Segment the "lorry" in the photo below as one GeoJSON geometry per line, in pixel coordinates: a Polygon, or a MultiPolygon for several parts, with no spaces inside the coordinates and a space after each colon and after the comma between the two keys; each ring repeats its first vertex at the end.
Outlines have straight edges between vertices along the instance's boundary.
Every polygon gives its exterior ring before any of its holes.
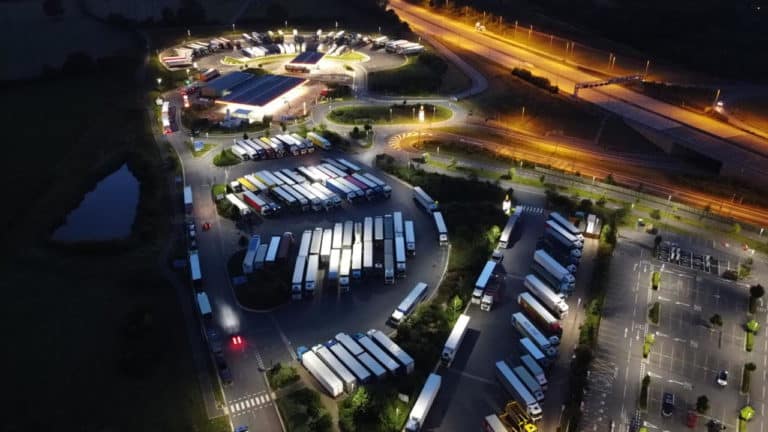
{"type": "Polygon", "coordinates": [[[441,363],[447,367],[452,363],[466,333],[466,332],[470,318],[468,315],[460,315],[446,341],[441,354],[441,363]]]}
{"type": "Polygon", "coordinates": [[[477,279],[475,284],[471,299],[471,303],[476,304],[480,304],[482,299],[483,293],[491,278],[495,269],[497,262],[489,259],[477,279]]]}
{"type": "Polygon", "coordinates": [[[414,224],[412,220],[404,220],[405,237],[405,241],[407,254],[411,256],[415,256],[416,252],[415,243],[415,235],[414,224]]]}
{"type": "Polygon", "coordinates": [[[534,254],[534,261],[532,268],[536,274],[552,285],[562,292],[572,292],[575,288],[575,277],[564,267],[542,249],[537,249],[534,254]]]}
{"type": "Polygon", "coordinates": [[[253,268],[258,269],[263,268],[266,257],[268,250],[269,245],[262,243],[259,247],[256,254],[254,261],[253,268]]]}
{"type": "Polygon", "coordinates": [[[374,265],[373,261],[374,249],[374,242],[363,242],[363,254],[362,269],[368,276],[372,270],[374,265]]]}
{"type": "Polygon", "coordinates": [[[438,207],[437,202],[432,199],[421,187],[417,186],[413,188],[413,199],[422,207],[428,212],[432,212],[437,211],[438,207]]]}
{"type": "Polygon", "coordinates": [[[297,256],[296,260],[292,279],[291,292],[291,296],[293,300],[300,300],[302,297],[302,289],[304,281],[304,277],[307,260],[307,256],[297,256]]]}
{"type": "Polygon", "coordinates": [[[541,420],[542,416],[542,410],[536,399],[528,390],[517,376],[504,361],[498,361],[495,365],[496,374],[497,378],[502,385],[513,398],[522,405],[526,407],[526,411],[533,421],[541,420]]]}
{"type": "Polygon", "coordinates": [[[382,216],[376,216],[374,220],[374,241],[380,244],[384,241],[384,224],[382,216]]]}
{"type": "Polygon", "coordinates": [[[393,253],[394,251],[393,240],[389,239],[384,240],[384,284],[394,284],[395,276],[394,257],[393,253]]]}
{"type": "Polygon", "coordinates": [[[352,249],[342,249],[341,254],[339,266],[339,270],[338,283],[339,289],[347,293],[350,289],[350,275],[351,271],[352,249]]]}
{"type": "Polygon", "coordinates": [[[346,392],[351,393],[357,388],[357,379],[341,361],[334,356],[328,348],[321,344],[318,344],[312,347],[312,352],[314,352],[337,377],[341,379],[346,392]]]}
{"type": "Polygon", "coordinates": [[[325,138],[313,132],[307,132],[307,139],[311,142],[316,146],[324,150],[331,150],[331,143],[325,138]]]}
{"type": "Polygon", "coordinates": [[[327,272],[326,277],[328,281],[337,281],[339,277],[339,272],[341,257],[341,249],[333,249],[332,248],[327,272]]]}
{"type": "Polygon", "coordinates": [[[357,196],[356,192],[345,183],[338,181],[338,179],[327,179],[325,182],[325,186],[329,188],[332,191],[351,203],[355,200],[357,196]]]}
{"type": "Polygon", "coordinates": [[[557,345],[559,345],[559,338],[556,336],[552,336],[548,338],[529,320],[525,316],[522,312],[517,312],[512,314],[511,321],[513,325],[523,337],[527,337],[532,341],[549,357],[557,357],[557,345]]]}
{"type": "Polygon", "coordinates": [[[370,329],[367,333],[370,339],[380,346],[383,350],[397,360],[405,374],[409,374],[413,372],[415,367],[414,359],[384,333],[375,329],[370,329]]]}
{"type": "Polygon", "coordinates": [[[397,211],[392,214],[394,229],[394,233],[395,237],[400,236],[400,237],[404,236],[404,232],[403,217],[402,212],[397,211]]]}
{"type": "Polygon", "coordinates": [[[313,296],[317,283],[317,276],[319,265],[319,255],[311,255],[307,258],[306,273],[304,284],[305,293],[309,296],[313,296]]]}
{"type": "Polygon", "coordinates": [[[396,272],[396,276],[399,278],[406,278],[406,259],[405,242],[403,236],[395,236],[395,250],[396,272]]]}
{"type": "Polygon", "coordinates": [[[309,251],[310,255],[319,255],[321,251],[322,241],[324,231],[321,227],[317,227],[313,230],[312,234],[309,251]]]}
{"type": "Polygon", "coordinates": [[[426,296],[428,289],[428,285],[423,282],[419,282],[409,293],[397,307],[390,316],[389,321],[396,326],[400,324],[415,308],[426,296]]]}
{"type": "Polygon", "coordinates": [[[442,245],[448,245],[448,231],[441,212],[439,211],[433,211],[433,216],[438,234],[439,244],[442,245]]]}
{"type": "Polygon", "coordinates": [[[249,274],[253,272],[253,263],[255,259],[255,256],[260,245],[260,236],[253,234],[249,240],[248,247],[242,264],[243,274],[249,274]]]}
{"type": "Polygon", "coordinates": [[[365,185],[370,192],[371,198],[376,197],[383,197],[383,188],[379,185],[364,175],[360,173],[355,173],[351,175],[351,179],[353,179],[360,184],[365,185]]]}
{"type": "Polygon", "coordinates": [[[581,250],[577,249],[568,249],[562,246],[554,236],[549,235],[545,235],[537,242],[536,249],[542,249],[574,275],[578,269],[581,257],[581,250]]]}
{"type": "Polygon", "coordinates": [[[382,366],[367,352],[363,352],[356,357],[377,379],[381,379],[385,377],[387,373],[386,369],[382,366]]]}
{"type": "Polygon", "coordinates": [[[192,283],[196,290],[198,290],[202,282],[202,276],[199,258],[198,251],[189,251],[188,258],[190,266],[190,274],[192,283]]]}
{"type": "Polygon", "coordinates": [[[390,240],[394,239],[394,224],[393,219],[391,214],[385,214],[383,219],[384,233],[384,240],[390,240]]]}
{"type": "Polygon", "coordinates": [[[198,306],[199,311],[202,318],[206,320],[212,320],[212,310],[207,294],[204,292],[200,292],[196,294],[196,298],[198,306]]]}
{"type": "Polygon", "coordinates": [[[240,216],[244,216],[250,213],[251,209],[241,200],[237,196],[233,194],[226,194],[225,197],[229,203],[233,205],[237,209],[240,216]]]}
{"type": "Polygon", "coordinates": [[[431,373],[427,379],[408,417],[405,428],[405,432],[419,432],[424,423],[431,407],[437,395],[441,385],[441,378],[438,374],[431,373]]]}
{"type": "Polygon", "coordinates": [[[357,356],[365,352],[363,348],[350,336],[345,333],[341,332],[334,336],[337,341],[342,344],[352,355],[357,356]]]}
{"type": "Polygon", "coordinates": [[[553,212],[549,214],[548,220],[552,220],[562,227],[575,237],[582,242],[584,241],[584,237],[580,230],[568,220],[557,212],[553,212]]]}
{"type": "Polygon", "coordinates": [[[371,375],[369,371],[342,345],[338,341],[330,340],[324,344],[355,376],[360,383],[366,383],[370,381],[371,375]]]}
{"type": "Polygon", "coordinates": [[[516,225],[522,214],[523,208],[522,206],[517,206],[510,216],[500,236],[498,247],[500,249],[504,249],[508,248],[511,244],[510,239],[516,225]]]}
{"type": "Polygon", "coordinates": [[[488,285],[483,293],[482,298],[480,304],[480,309],[483,311],[490,311],[492,308],[494,303],[500,302],[501,293],[501,289],[500,284],[494,281],[488,285]]]}
{"type": "Polygon", "coordinates": [[[554,316],[543,306],[528,292],[523,292],[518,295],[518,303],[526,314],[548,333],[560,336],[562,333],[562,328],[558,319],[554,316]]]}
{"type": "Polygon", "coordinates": [[[364,218],[363,227],[363,242],[373,242],[373,218],[369,216],[364,218]]]}
{"type": "Polygon", "coordinates": [[[312,230],[306,230],[302,233],[301,242],[300,240],[298,255],[301,256],[308,256],[311,242],[312,234],[312,230]]]}
{"type": "Polygon", "coordinates": [[[285,261],[287,258],[293,243],[293,234],[290,232],[284,232],[281,238],[279,248],[278,247],[277,260],[280,261],[285,261]]]}
{"type": "Polygon", "coordinates": [[[342,238],[342,248],[346,249],[350,249],[352,246],[354,238],[354,221],[345,221],[343,225],[342,238]]]}
{"type": "Polygon", "coordinates": [[[342,245],[344,225],[341,221],[334,224],[333,232],[332,247],[334,249],[341,249],[342,245]]]}
{"type": "Polygon", "coordinates": [[[354,279],[358,280],[362,278],[363,258],[363,242],[358,242],[353,244],[352,253],[351,276],[354,279]]]}
{"type": "Polygon", "coordinates": [[[308,371],[333,398],[338,397],[343,391],[343,383],[322,361],[314,352],[302,346],[298,348],[297,352],[299,360],[308,371]]]}
{"type": "Polygon", "coordinates": [[[281,240],[281,236],[272,236],[269,243],[267,253],[265,258],[265,262],[269,263],[273,263],[276,261],[279,248],[281,240]]]}
{"type": "Polygon", "coordinates": [[[249,191],[244,191],[242,196],[244,201],[253,208],[256,213],[262,216],[267,216],[273,214],[274,210],[270,203],[261,197],[249,191]]]}
{"type": "Polygon", "coordinates": [[[542,389],[546,391],[548,386],[548,381],[544,372],[540,365],[534,358],[527,354],[523,354],[520,358],[521,363],[528,371],[537,381],[542,388],[542,389]]]}
{"type": "Polygon", "coordinates": [[[530,274],[525,277],[524,285],[528,290],[533,295],[552,312],[559,318],[563,319],[568,315],[569,307],[562,297],[554,292],[543,282],[537,277],[534,275],[530,274]]]}
{"type": "Polygon", "coordinates": [[[356,333],[353,337],[370,355],[386,368],[390,374],[395,375],[400,368],[400,365],[388,354],[383,350],[369,337],[365,334],[361,333],[356,333]]]}
{"type": "Polygon", "coordinates": [[[544,398],[544,391],[534,377],[522,366],[513,367],[513,371],[517,376],[523,383],[530,392],[536,399],[538,401],[542,401],[544,398]]]}
{"type": "Polygon", "coordinates": [[[377,177],[370,173],[365,173],[364,176],[381,187],[384,198],[390,198],[391,196],[392,188],[386,183],[377,177]]]}
{"type": "Polygon", "coordinates": [[[322,263],[326,264],[329,260],[332,248],[333,234],[333,229],[328,228],[324,230],[322,240],[320,252],[320,259],[322,263]]]}
{"type": "Polygon", "coordinates": [[[508,430],[501,421],[497,415],[492,414],[485,417],[483,421],[482,428],[484,432],[508,432],[508,430]]]}
{"type": "Polygon", "coordinates": [[[583,242],[569,232],[553,220],[547,220],[545,223],[546,226],[545,231],[548,235],[552,236],[561,246],[567,250],[577,250],[580,252],[583,247],[583,242]]]}
{"type": "Polygon", "coordinates": [[[349,174],[355,173],[361,171],[360,167],[357,165],[345,159],[341,158],[337,158],[336,161],[340,164],[344,166],[349,174]]]}
{"type": "Polygon", "coordinates": [[[547,367],[551,366],[553,362],[553,358],[544,354],[535,343],[528,338],[524,337],[520,339],[520,343],[522,350],[522,352],[528,355],[537,361],[539,365],[543,367],[547,367]]]}
{"type": "Polygon", "coordinates": [[[185,209],[186,213],[189,214],[192,212],[193,206],[193,198],[192,187],[190,186],[185,186],[183,192],[184,201],[185,209]]]}

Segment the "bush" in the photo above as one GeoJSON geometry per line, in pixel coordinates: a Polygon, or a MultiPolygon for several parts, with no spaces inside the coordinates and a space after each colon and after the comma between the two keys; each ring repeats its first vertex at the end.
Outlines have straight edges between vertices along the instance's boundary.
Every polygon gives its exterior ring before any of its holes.
{"type": "Polygon", "coordinates": [[[646,375],[642,381],[640,397],[638,402],[640,409],[647,410],[648,398],[648,390],[650,383],[650,376],[646,375]]]}
{"type": "Polygon", "coordinates": [[[552,93],[558,93],[559,89],[557,85],[552,85],[549,79],[542,77],[534,75],[529,70],[521,68],[514,68],[511,73],[517,77],[534,85],[538,87],[548,91],[552,93]]]}
{"type": "Polygon", "coordinates": [[[714,314],[710,319],[710,323],[719,327],[722,327],[723,325],[723,321],[722,317],[718,314],[714,314]]]}
{"type": "Polygon", "coordinates": [[[745,348],[747,352],[751,352],[753,351],[754,343],[754,333],[748,332],[747,331],[745,342],[745,348]]]}
{"type": "Polygon", "coordinates": [[[701,414],[706,414],[709,409],[709,402],[708,398],[704,395],[702,395],[697,398],[696,406],[696,410],[701,414]]]}
{"type": "Polygon", "coordinates": [[[272,368],[267,371],[267,377],[272,388],[274,390],[281,388],[298,381],[300,378],[295,368],[291,366],[285,367],[281,363],[277,363],[272,368]]]}
{"type": "Polygon", "coordinates": [[[650,217],[654,219],[659,220],[661,219],[661,214],[659,209],[654,209],[649,212],[650,217]]]}
{"type": "Polygon", "coordinates": [[[659,324],[660,316],[660,304],[659,302],[655,302],[650,309],[648,313],[649,319],[650,319],[652,323],[657,325],[659,324]]]}
{"type": "Polygon", "coordinates": [[[744,393],[748,393],[750,389],[751,373],[756,369],[756,365],[750,362],[745,364],[743,371],[742,377],[741,392],[744,393]]]}
{"type": "Polygon", "coordinates": [[[658,271],[654,271],[652,274],[652,287],[654,290],[658,290],[660,285],[661,275],[662,274],[658,271]]]}
{"type": "Polygon", "coordinates": [[[224,149],[218,154],[213,158],[213,164],[220,167],[223,166],[227,166],[236,165],[242,161],[229,149],[224,149]]]}

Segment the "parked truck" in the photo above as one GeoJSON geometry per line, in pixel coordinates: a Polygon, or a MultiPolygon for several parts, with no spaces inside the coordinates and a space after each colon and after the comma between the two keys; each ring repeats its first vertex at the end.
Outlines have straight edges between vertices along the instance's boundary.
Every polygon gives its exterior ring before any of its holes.
{"type": "Polygon", "coordinates": [[[534,275],[530,274],[525,277],[524,285],[528,290],[533,295],[552,312],[559,318],[563,319],[568,315],[569,307],[562,297],[554,292],[543,282],[537,277],[534,275]]]}
{"type": "Polygon", "coordinates": [[[385,198],[390,198],[392,190],[390,186],[386,183],[377,177],[370,173],[365,173],[364,176],[378,185],[382,188],[382,193],[385,198]]]}
{"type": "Polygon", "coordinates": [[[523,383],[530,392],[536,399],[538,401],[542,401],[544,398],[544,391],[534,377],[522,366],[513,367],[513,371],[517,376],[523,383]]]}
{"type": "Polygon", "coordinates": [[[349,370],[345,365],[340,362],[328,348],[321,344],[319,344],[312,347],[312,353],[313,351],[337,377],[341,379],[346,392],[351,393],[357,388],[357,379],[349,370]]]}
{"type": "Polygon", "coordinates": [[[243,274],[249,274],[253,272],[253,265],[255,258],[257,252],[260,245],[260,236],[253,234],[249,240],[248,247],[242,264],[243,274]]]}
{"type": "Polygon", "coordinates": [[[341,344],[337,341],[331,340],[325,343],[325,345],[355,376],[360,383],[366,383],[370,381],[371,375],[369,371],[341,344]]]}
{"type": "Polygon", "coordinates": [[[548,235],[552,236],[562,247],[570,251],[573,250],[579,251],[580,256],[580,250],[583,249],[583,241],[579,239],[553,220],[547,220],[545,223],[546,226],[545,231],[548,235]]]}
{"type": "Polygon", "coordinates": [[[299,360],[313,377],[317,380],[326,391],[334,398],[340,395],[343,391],[344,384],[322,361],[315,353],[303,346],[298,348],[297,352],[299,360]]]}
{"type": "Polygon", "coordinates": [[[384,284],[394,284],[395,276],[394,254],[394,250],[393,240],[389,239],[384,240],[384,284]]]}
{"type": "Polygon", "coordinates": [[[338,284],[339,289],[344,292],[348,292],[350,289],[351,262],[352,258],[352,249],[342,249],[339,265],[339,269],[338,284]]]}
{"type": "Polygon", "coordinates": [[[328,271],[327,272],[326,277],[328,281],[337,281],[339,277],[339,270],[341,258],[341,249],[332,249],[329,261],[328,271]]]}
{"type": "Polygon", "coordinates": [[[562,333],[562,329],[559,320],[555,317],[528,292],[523,292],[518,295],[518,303],[529,318],[532,320],[541,328],[546,332],[560,336],[562,333]]]}
{"type": "Polygon", "coordinates": [[[489,259],[477,279],[474,288],[471,299],[471,303],[476,304],[480,304],[482,299],[483,293],[491,278],[495,269],[497,262],[489,259]]]}
{"type": "Polygon", "coordinates": [[[574,236],[580,241],[584,242],[584,237],[580,230],[568,220],[557,212],[553,212],[549,214],[548,219],[554,221],[574,236]]]}
{"type": "Polygon", "coordinates": [[[428,212],[432,212],[437,211],[438,207],[437,202],[432,199],[421,187],[417,186],[413,188],[413,199],[422,207],[428,212]]]}
{"type": "Polygon", "coordinates": [[[331,150],[331,143],[325,138],[313,132],[307,132],[307,139],[313,143],[316,146],[324,150],[331,150]]]}
{"type": "Polygon", "coordinates": [[[501,288],[500,284],[495,281],[487,286],[483,294],[480,304],[480,309],[483,311],[490,311],[495,303],[499,302],[500,298],[501,288]]]}
{"type": "Polygon", "coordinates": [[[291,291],[293,300],[300,300],[302,297],[302,289],[304,282],[304,277],[307,260],[307,257],[303,256],[297,256],[293,273],[291,291]]]}
{"type": "Polygon", "coordinates": [[[396,326],[400,324],[415,308],[426,296],[428,289],[428,285],[423,282],[419,282],[409,293],[397,307],[393,312],[389,320],[392,324],[396,326]]]}
{"type": "Polygon", "coordinates": [[[525,406],[528,414],[534,421],[539,421],[542,417],[542,410],[536,399],[528,390],[517,376],[504,361],[498,361],[495,366],[496,374],[497,378],[502,385],[513,398],[522,405],[525,406]]]}
{"type": "Polygon", "coordinates": [[[411,256],[415,256],[416,252],[415,235],[414,224],[412,220],[404,220],[405,236],[406,250],[407,254],[411,256]]]}
{"type": "Polygon", "coordinates": [[[575,288],[575,277],[565,268],[543,250],[539,249],[534,254],[534,261],[532,268],[538,276],[539,276],[562,292],[572,292],[575,288]]]}
{"type": "Polygon", "coordinates": [[[519,340],[523,353],[527,354],[538,362],[539,365],[546,368],[552,365],[554,358],[547,355],[543,352],[539,348],[536,344],[527,337],[524,337],[519,340]]]}
{"type": "Polygon", "coordinates": [[[546,391],[548,386],[548,381],[544,372],[540,364],[532,357],[528,354],[524,354],[520,356],[520,360],[522,364],[528,371],[537,381],[544,391],[546,391]]]}
{"type": "Polygon", "coordinates": [[[388,354],[392,357],[399,363],[400,367],[399,369],[405,374],[409,374],[413,372],[415,367],[414,359],[384,333],[376,329],[372,329],[367,332],[368,337],[377,344],[388,354]]]}
{"type": "Polygon", "coordinates": [[[183,191],[185,210],[187,214],[191,214],[193,207],[193,198],[192,187],[190,186],[185,186],[183,191]]]}
{"type": "Polygon", "coordinates": [[[513,325],[523,337],[527,337],[532,341],[547,355],[551,357],[557,357],[557,347],[559,344],[559,338],[556,336],[547,337],[529,320],[525,316],[522,312],[517,312],[512,314],[511,320],[513,325]]]}
{"type": "Polygon", "coordinates": [[[212,320],[212,310],[207,294],[204,292],[200,292],[196,294],[196,298],[198,306],[199,311],[201,316],[204,320],[212,320]]]}
{"type": "Polygon", "coordinates": [[[448,233],[446,225],[444,221],[442,213],[439,211],[432,212],[438,234],[438,237],[440,245],[447,245],[449,240],[448,239],[448,233]]]}
{"type": "Polygon", "coordinates": [[[406,258],[405,243],[404,238],[400,236],[396,236],[395,240],[396,274],[398,278],[406,278],[406,258]]]}
{"type": "Polygon", "coordinates": [[[441,378],[438,374],[431,373],[427,379],[408,417],[405,428],[405,432],[416,432],[420,431],[431,407],[439,391],[441,383],[441,378]]]}
{"type": "Polygon", "coordinates": [[[352,279],[358,280],[362,278],[363,258],[363,242],[357,242],[353,244],[352,252],[351,275],[352,279]]]}
{"type": "Polygon", "coordinates": [[[360,333],[356,333],[353,337],[376,361],[385,367],[390,374],[395,375],[398,371],[400,367],[396,361],[369,338],[366,334],[360,333]]]}
{"type": "Polygon", "coordinates": [[[464,337],[467,329],[470,318],[469,316],[463,314],[460,315],[447,339],[441,354],[441,363],[447,367],[452,363],[464,337]]]}
{"type": "Polygon", "coordinates": [[[313,296],[317,283],[318,272],[319,264],[319,255],[310,255],[307,259],[306,273],[304,285],[305,293],[309,296],[313,296]]]}
{"type": "Polygon", "coordinates": [[[515,228],[522,214],[523,206],[517,206],[510,216],[501,234],[498,245],[498,249],[503,249],[508,248],[511,244],[510,240],[515,228]]]}

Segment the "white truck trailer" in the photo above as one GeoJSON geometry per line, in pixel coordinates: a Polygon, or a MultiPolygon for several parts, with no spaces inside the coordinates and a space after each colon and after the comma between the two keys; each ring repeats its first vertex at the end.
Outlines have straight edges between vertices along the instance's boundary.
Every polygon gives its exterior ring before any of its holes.
{"type": "Polygon", "coordinates": [[[447,339],[441,354],[441,361],[447,368],[453,361],[467,330],[470,317],[465,314],[460,315],[447,339]]]}
{"type": "Polygon", "coordinates": [[[406,432],[419,432],[424,423],[431,407],[439,391],[441,384],[441,378],[438,374],[431,373],[427,379],[408,417],[405,428],[406,432]]]}
{"type": "Polygon", "coordinates": [[[568,315],[569,307],[562,297],[554,292],[543,282],[537,277],[534,275],[530,274],[525,277],[524,284],[528,291],[536,297],[545,306],[559,318],[563,319],[568,315]]]}
{"type": "Polygon", "coordinates": [[[433,216],[438,234],[439,244],[442,245],[447,245],[449,240],[448,239],[448,231],[441,212],[439,211],[433,211],[433,216]]]}
{"type": "Polygon", "coordinates": [[[393,240],[389,239],[384,240],[384,284],[394,284],[395,278],[394,251],[393,240]]]}
{"type": "Polygon", "coordinates": [[[324,344],[355,376],[360,383],[366,383],[370,381],[371,375],[369,371],[342,345],[338,341],[330,340],[324,344]]]}
{"type": "Polygon", "coordinates": [[[518,221],[522,214],[523,206],[517,206],[508,219],[507,223],[502,231],[499,241],[498,246],[499,249],[504,249],[510,247],[510,241],[511,235],[514,231],[515,226],[517,225],[518,221]]]}
{"type": "Polygon", "coordinates": [[[407,254],[411,256],[415,256],[416,250],[414,222],[411,220],[404,221],[405,236],[406,250],[407,254]]]}
{"type": "Polygon", "coordinates": [[[319,264],[319,255],[311,255],[307,258],[306,273],[304,284],[304,289],[307,295],[310,296],[314,295],[315,289],[317,285],[318,272],[319,264]]]}
{"type": "Polygon", "coordinates": [[[397,360],[405,374],[409,374],[413,372],[415,367],[415,363],[413,358],[385,334],[379,330],[371,329],[367,333],[370,339],[376,343],[387,353],[397,360]]]}
{"type": "Polygon", "coordinates": [[[437,202],[432,199],[421,187],[417,186],[413,188],[413,199],[428,212],[435,212],[438,208],[437,202]]]}
{"type": "Polygon", "coordinates": [[[480,304],[484,292],[491,278],[496,267],[497,261],[489,260],[484,267],[477,279],[474,288],[471,299],[471,303],[476,304],[480,304]]]}
{"type": "Polygon", "coordinates": [[[325,364],[316,354],[305,347],[298,348],[298,356],[300,361],[310,373],[333,398],[337,397],[343,392],[344,386],[342,382],[325,364]]]}
{"type": "Polygon", "coordinates": [[[349,393],[353,392],[357,387],[357,378],[348,370],[346,366],[341,363],[328,348],[321,344],[313,346],[312,350],[338,378],[340,378],[344,386],[345,391],[349,393]]]}
{"type": "Polygon", "coordinates": [[[358,280],[362,278],[363,258],[363,242],[358,242],[353,244],[352,252],[351,275],[352,279],[358,280]]]}
{"type": "Polygon", "coordinates": [[[579,240],[583,242],[584,237],[580,230],[568,220],[557,212],[553,212],[549,214],[548,219],[554,221],[565,229],[579,240]]]}
{"type": "Polygon", "coordinates": [[[255,258],[257,252],[260,245],[260,235],[252,235],[249,241],[247,250],[243,260],[242,267],[244,274],[249,274],[253,272],[253,265],[255,258]]]}
{"type": "Polygon", "coordinates": [[[541,420],[542,416],[542,410],[536,399],[528,390],[517,376],[504,361],[498,361],[495,365],[496,375],[498,380],[507,391],[517,402],[526,407],[528,415],[535,421],[541,420]]]}
{"type": "Polygon", "coordinates": [[[395,250],[396,272],[396,276],[399,278],[406,278],[406,258],[405,241],[404,237],[396,235],[395,239],[395,250]]]}
{"type": "Polygon", "coordinates": [[[396,326],[400,324],[416,307],[426,296],[428,289],[428,284],[421,282],[419,282],[402,301],[392,313],[389,320],[392,324],[396,326]]]}
{"type": "Polygon", "coordinates": [[[329,259],[328,270],[326,275],[327,281],[337,281],[339,277],[339,271],[341,259],[341,249],[332,249],[331,254],[329,259]]]}
{"type": "Polygon", "coordinates": [[[339,289],[347,293],[350,289],[351,261],[352,261],[352,249],[342,249],[341,254],[339,265],[339,272],[338,283],[339,289]]]}
{"type": "Polygon", "coordinates": [[[538,276],[539,276],[562,292],[572,292],[575,288],[575,277],[571,273],[544,250],[539,249],[534,252],[534,261],[532,268],[538,276]]]}
{"type": "Polygon", "coordinates": [[[548,386],[548,381],[544,372],[541,366],[534,358],[527,354],[523,354],[520,358],[521,363],[526,369],[537,381],[544,391],[546,391],[548,386]]]}
{"type": "Polygon", "coordinates": [[[293,273],[291,291],[293,300],[300,300],[302,297],[302,289],[304,281],[304,277],[307,260],[307,256],[297,256],[293,273]]]}
{"type": "Polygon", "coordinates": [[[388,354],[377,345],[366,335],[362,333],[358,333],[353,336],[360,345],[379,363],[384,366],[391,375],[395,375],[398,371],[400,367],[398,363],[388,354]]]}
{"type": "Polygon", "coordinates": [[[550,357],[557,357],[557,346],[559,343],[559,339],[555,336],[548,338],[521,312],[517,312],[512,314],[511,320],[512,324],[519,332],[523,337],[527,337],[537,345],[544,353],[550,357]]]}

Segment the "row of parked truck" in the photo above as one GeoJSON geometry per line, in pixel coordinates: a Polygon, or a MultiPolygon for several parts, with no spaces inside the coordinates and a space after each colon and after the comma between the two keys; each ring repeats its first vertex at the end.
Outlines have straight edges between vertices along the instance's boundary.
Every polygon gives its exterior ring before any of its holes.
{"type": "Polygon", "coordinates": [[[277,171],[262,170],[239,178],[228,185],[228,194],[224,197],[244,215],[254,212],[262,216],[269,216],[277,214],[284,210],[299,212],[330,210],[341,206],[343,201],[353,203],[390,198],[392,189],[389,185],[373,174],[362,172],[358,166],[344,159],[325,158],[321,164],[313,166],[301,166],[294,170],[285,168],[277,171]]]}
{"type": "Polygon", "coordinates": [[[345,392],[352,393],[359,385],[384,379],[388,376],[408,375],[414,371],[415,363],[412,357],[381,331],[372,329],[365,333],[356,333],[351,336],[345,333],[339,333],[333,339],[310,348],[302,346],[297,349],[298,360],[332,397],[336,397],[345,392]]]}
{"type": "Polygon", "coordinates": [[[313,296],[319,283],[318,271],[324,268],[327,283],[335,283],[342,292],[349,291],[353,282],[366,276],[383,275],[385,284],[393,284],[396,278],[405,278],[407,268],[406,257],[416,255],[415,231],[413,221],[404,219],[401,211],[381,216],[367,217],[361,222],[348,221],[335,223],[333,227],[324,229],[320,227],[303,232],[291,282],[292,299],[296,300],[313,296]]]}
{"type": "Polygon", "coordinates": [[[271,137],[263,137],[248,139],[233,139],[233,144],[229,148],[232,153],[243,161],[281,158],[290,155],[296,156],[301,155],[305,155],[314,152],[316,146],[323,149],[331,149],[331,143],[323,137],[313,132],[309,132],[306,139],[297,134],[282,134],[271,137]]]}
{"type": "Polygon", "coordinates": [[[438,207],[438,202],[431,198],[429,194],[420,187],[418,186],[413,188],[413,200],[426,211],[432,215],[438,234],[438,240],[441,245],[446,245],[449,243],[447,227],[442,214],[438,207]]]}
{"type": "MultiPolygon", "coordinates": [[[[536,249],[531,273],[525,277],[524,284],[526,291],[519,294],[516,299],[522,311],[511,314],[511,323],[520,334],[521,354],[518,365],[511,365],[501,359],[495,365],[497,379],[533,422],[540,420],[543,414],[539,403],[544,399],[547,386],[547,378],[543,370],[551,366],[558,353],[562,329],[560,321],[568,315],[569,307],[563,298],[574,290],[575,279],[574,274],[578,260],[573,258],[582,256],[572,251],[580,251],[583,246],[583,236],[573,224],[558,213],[554,212],[549,215],[546,225],[545,235],[540,244],[546,244],[550,250],[556,251],[563,260],[567,259],[568,268],[543,249],[536,249]]],[[[490,424],[489,430],[504,430],[491,427],[497,422],[507,424],[493,414],[496,419],[486,419],[486,423],[490,424]]],[[[498,248],[509,245],[509,239],[503,235],[498,248]]],[[[478,296],[475,292],[473,299],[478,296]]]]}

